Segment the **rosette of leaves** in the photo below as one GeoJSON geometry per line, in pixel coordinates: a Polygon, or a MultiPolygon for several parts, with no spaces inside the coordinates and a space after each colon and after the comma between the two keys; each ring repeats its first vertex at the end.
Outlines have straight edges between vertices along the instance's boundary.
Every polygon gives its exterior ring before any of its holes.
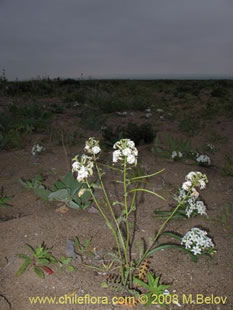
{"type": "Polygon", "coordinates": [[[0,207],[11,207],[13,206],[8,203],[9,201],[10,200],[14,197],[12,196],[7,196],[4,192],[4,187],[1,187],[0,192],[0,207]]]}
{"type": "Polygon", "coordinates": [[[196,150],[193,150],[191,144],[187,138],[179,138],[167,134],[163,135],[162,140],[157,136],[154,141],[154,144],[151,150],[153,154],[154,153],[157,153],[160,157],[165,158],[171,159],[173,151],[180,152],[182,153],[182,159],[194,159],[196,154],[196,150]]]}
{"type": "Polygon", "coordinates": [[[26,244],[32,251],[33,252],[31,256],[24,254],[17,254],[18,257],[24,259],[24,263],[23,264],[18,270],[16,274],[19,276],[32,266],[33,270],[39,277],[44,278],[45,276],[44,272],[45,272],[49,274],[53,274],[53,270],[46,265],[58,263],[57,259],[52,255],[51,249],[47,248],[43,242],[40,246],[34,249],[31,245],[26,244]]]}
{"type": "Polygon", "coordinates": [[[165,294],[166,290],[168,289],[169,285],[162,284],[158,283],[160,282],[160,278],[159,276],[157,277],[150,272],[148,272],[146,276],[147,277],[145,281],[142,280],[136,277],[134,277],[133,281],[134,285],[143,289],[143,295],[144,293],[147,297],[147,301],[146,305],[148,305],[152,304],[152,303],[155,298],[155,297],[160,295],[165,294]]]}
{"type": "Polygon", "coordinates": [[[19,180],[21,184],[25,187],[33,190],[36,195],[45,200],[50,201],[59,201],[65,203],[69,207],[75,209],[80,209],[78,208],[85,209],[91,204],[90,193],[85,183],[78,182],[70,171],[60,180],[56,181],[52,190],[48,189],[45,185],[42,184],[43,178],[40,176],[36,176],[31,182],[30,180],[24,181],[21,179],[19,180]]]}
{"type": "Polygon", "coordinates": [[[87,208],[90,204],[91,203],[89,190],[87,189],[87,185],[84,183],[79,182],[76,180],[71,172],[68,172],[62,180],[58,180],[54,185],[54,189],[53,190],[48,196],[48,200],[51,201],[61,201],[65,203],[68,207],[76,209],[80,208],[83,209],[87,208]]]}

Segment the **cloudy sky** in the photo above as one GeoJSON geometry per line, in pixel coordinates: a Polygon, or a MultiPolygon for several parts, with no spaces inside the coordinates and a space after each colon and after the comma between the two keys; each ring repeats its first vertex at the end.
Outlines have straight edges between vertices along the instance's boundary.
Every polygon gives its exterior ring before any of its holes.
{"type": "Polygon", "coordinates": [[[160,74],[168,76],[173,74],[218,75],[233,75],[233,0],[38,0],[0,0],[0,69],[5,68],[8,79],[22,79],[40,76],[80,78],[82,72],[84,77],[109,76],[134,76],[139,75],[148,76],[160,74]]]}

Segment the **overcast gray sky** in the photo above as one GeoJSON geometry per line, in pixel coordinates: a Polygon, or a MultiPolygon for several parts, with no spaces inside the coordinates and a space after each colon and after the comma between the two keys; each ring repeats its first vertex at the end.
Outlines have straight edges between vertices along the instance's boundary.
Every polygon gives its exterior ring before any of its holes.
{"type": "Polygon", "coordinates": [[[82,72],[85,76],[111,76],[115,74],[126,74],[130,75],[141,74],[145,75],[156,74],[188,74],[233,75],[233,0],[38,0],[0,0],[0,69],[5,68],[8,79],[16,79],[33,78],[38,76],[63,77],[70,77],[79,78],[82,72]]]}

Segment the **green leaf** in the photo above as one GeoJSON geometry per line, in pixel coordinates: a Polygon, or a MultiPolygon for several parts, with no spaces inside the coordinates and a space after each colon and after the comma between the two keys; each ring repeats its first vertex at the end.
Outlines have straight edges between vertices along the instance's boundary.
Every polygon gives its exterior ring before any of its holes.
{"type": "Polygon", "coordinates": [[[155,285],[157,287],[158,280],[158,276],[155,280],[153,276],[150,272],[148,273],[147,274],[148,285],[151,291],[151,288],[152,290],[155,285]]]}
{"type": "Polygon", "coordinates": [[[62,264],[67,265],[72,261],[72,257],[64,258],[66,257],[61,257],[61,260],[62,264]]]}
{"type": "Polygon", "coordinates": [[[176,239],[180,241],[182,240],[182,237],[177,234],[170,232],[163,232],[160,236],[164,235],[169,236],[176,239]]]}
{"type": "Polygon", "coordinates": [[[194,262],[197,262],[198,258],[198,257],[192,254],[192,252],[186,249],[181,245],[171,244],[166,244],[159,246],[149,251],[145,257],[149,257],[156,252],[166,248],[176,248],[185,252],[185,253],[190,255],[194,262]]]}
{"type": "Polygon", "coordinates": [[[69,194],[67,189],[61,189],[59,190],[55,191],[57,192],[53,192],[48,196],[48,200],[51,201],[63,201],[68,200],[69,194]]]}
{"type": "Polygon", "coordinates": [[[137,189],[133,189],[128,192],[128,193],[140,191],[142,192],[146,192],[156,196],[163,200],[167,200],[165,198],[158,194],[152,191],[146,189],[140,188],[135,188],[137,189]]]}
{"type": "Polygon", "coordinates": [[[37,258],[37,264],[41,265],[45,265],[50,263],[50,260],[46,258],[37,258]]]}
{"type": "Polygon", "coordinates": [[[73,209],[80,209],[80,206],[75,202],[71,200],[65,202],[67,206],[73,209]]]}
{"type": "MultiPolygon", "coordinates": [[[[155,218],[161,219],[165,219],[167,218],[171,215],[172,211],[164,211],[154,210],[155,215],[152,216],[155,218]]],[[[173,216],[172,219],[175,219],[186,218],[186,214],[184,210],[177,210],[173,216]]]]}
{"type": "Polygon", "coordinates": [[[91,237],[87,239],[84,244],[84,249],[86,250],[89,246],[92,240],[92,237],[91,237]]]}
{"type": "Polygon", "coordinates": [[[66,267],[68,271],[72,272],[76,271],[75,270],[74,266],[70,265],[66,267]]]}
{"type": "Polygon", "coordinates": [[[16,274],[18,276],[19,276],[24,272],[25,272],[28,267],[29,267],[32,262],[32,260],[25,260],[25,262],[23,264],[18,270],[16,274]]]}
{"type": "Polygon", "coordinates": [[[51,191],[47,189],[40,187],[41,188],[36,188],[34,189],[34,193],[42,199],[44,200],[48,200],[48,198],[51,193],[51,191]]]}
{"type": "Polygon", "coordinates": [[[54,185],[54,191],[58,191],[57,190],[66,188],[66,186],[62,181],[58,180],[57,180],[54,185]]]}
{"type": "Polygon", "coordinates": [[[27,247],[35,254],[36,254],[36,252],[34,248],[29,244],[26,244],[27,247]]]}
{"type": "Polygon", "coordinates": [[[74,242],[77,247],[80,248],[81,248],[81,244],[78,237],[76,235],[74,238],[74,242]]]}
{"type": "Polygon", "coordinates": [[[30,260],[28,259],[32,260],[28,255],[22,254],[16,254],[17,257],[22,258],[26,260],[30,260]]]}
{"type": "Polygon", "coordinates": [[[135,277],[133,279],[133,284],[136,285],[136,284],[141,287],[143,287],[147,289],[149,289],[149,285],[143,281],[135,277]]]}
{"type": "Polygon", "coordinates": [[[39,267],[35,266],[34,267],[33,269],[34,271],[40,278],[44,279],[45,277],[44,273],[39,267]]]}
{"type": "Polygon", "coordinates": [[[32,182],[30,181],[26,181],[20,178],[18,180],[21,185],[28,189],[32,189],[33,185],[32,187],[32,182]]]}

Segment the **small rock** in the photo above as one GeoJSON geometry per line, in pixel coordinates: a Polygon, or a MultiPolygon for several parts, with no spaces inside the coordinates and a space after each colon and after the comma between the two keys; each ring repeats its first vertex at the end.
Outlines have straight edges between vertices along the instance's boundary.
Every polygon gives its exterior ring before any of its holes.
{"type": "Polygon", "coordinates": [[[163,113],[165,111],[162,109],[157,109],[156,111],[159,113],[163,113]]]}
{"type": "Polygon", "coordinates": [[[73,261],[76,266],[82,262],[82,256],[77,253],[76,253],[75,249],[75,245],[73,240],[67,240],[66,245],[65,252],[67,257],[72,257],[73,261]]]}
{"type": "Polygon", "coordinates": [[[92,208],[91,206],[88,210],[88,213],[94,214],[98,214],[99,212],[96,208],[92,206],[92,208]]]}
{"type": "Polygon", "coordinates": [[[147,113],[151,113],[151,109],[149,108],[144,111],[147,113]]]}

